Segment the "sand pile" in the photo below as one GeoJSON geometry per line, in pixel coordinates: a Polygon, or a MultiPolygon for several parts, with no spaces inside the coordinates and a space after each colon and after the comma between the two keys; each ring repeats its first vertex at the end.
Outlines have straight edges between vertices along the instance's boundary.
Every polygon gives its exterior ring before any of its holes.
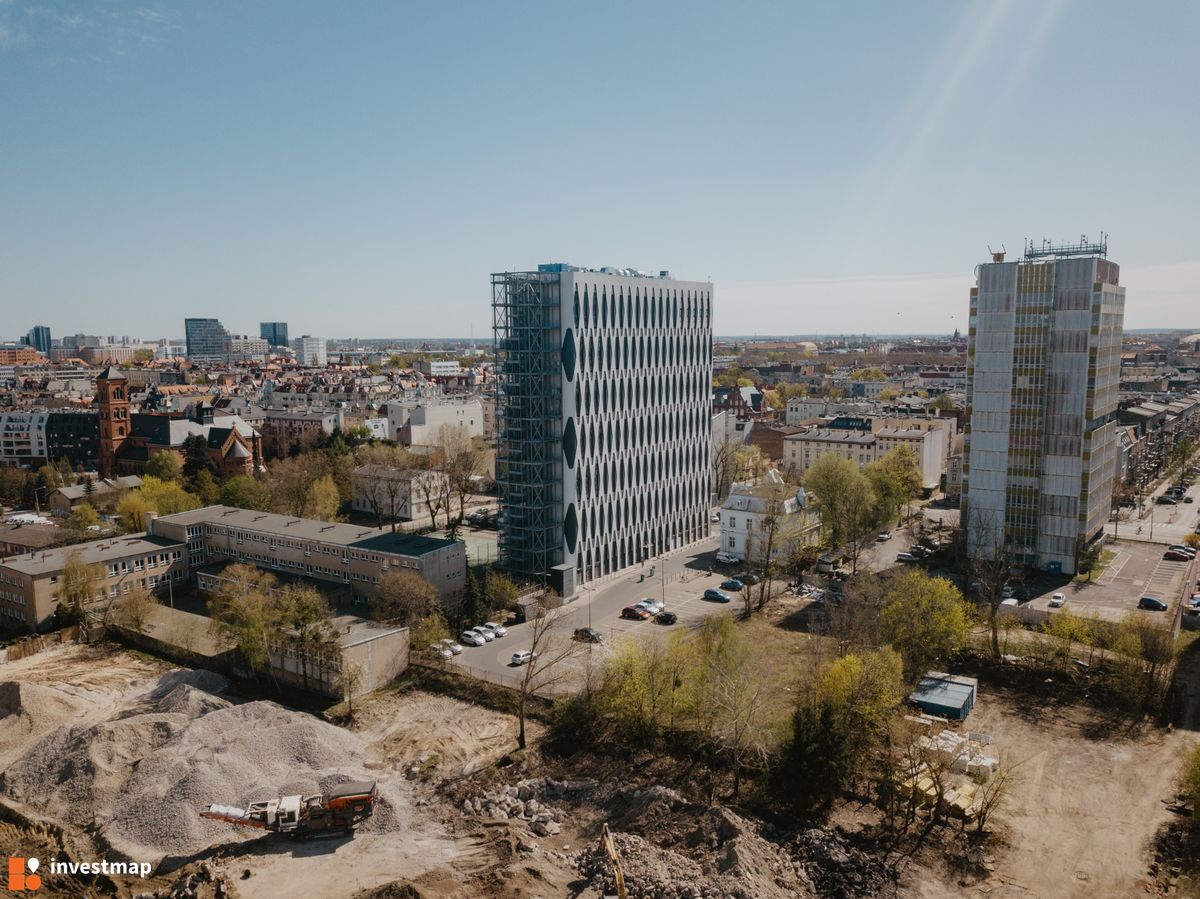
{"type": "MultiPolygon", "coordinates": [[[[69,726],[49,735],[18,759],[3,776],[3,790],[16,798],[40,805],[47,813],[80,827],[98,826],[115,851],[143,860],[192,855],[215,843],[259,834],[200,818],[197,813],[211,802],[244,807],[250,802],[293,793],[316,793],[349,779],[371,779],[362,766],[362,744],[358,737],[309,715],[288,710],[271,701],[232,705],[204,689],[224,687],[224,680],[203,672],[169,673],[116,718],[88,726],[69,726]]],[[[395,825],[397,818],[384,799],[370,823],[373,829],[395,825]]]]}
{"type": "Polygon", "coordinates": [[[52,731],[82,716],[87,705],[86,699],[61,690],[36,684],[24,684],[12,681],[0,683],[0,761],[6,761],[9,753],[28,743],[32,739],[52,731]]]}

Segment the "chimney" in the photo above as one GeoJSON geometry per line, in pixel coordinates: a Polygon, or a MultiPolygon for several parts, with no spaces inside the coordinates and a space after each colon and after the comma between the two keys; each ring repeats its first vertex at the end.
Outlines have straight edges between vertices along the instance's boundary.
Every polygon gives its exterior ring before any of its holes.
{"type": "Polygon", "coordinates": [[[153,511],[145,511],[143,514],[143,521],[144,529],[148,535],[153,535],[154,531],[154,522],[157,517],[157,513],[153,511]]]}

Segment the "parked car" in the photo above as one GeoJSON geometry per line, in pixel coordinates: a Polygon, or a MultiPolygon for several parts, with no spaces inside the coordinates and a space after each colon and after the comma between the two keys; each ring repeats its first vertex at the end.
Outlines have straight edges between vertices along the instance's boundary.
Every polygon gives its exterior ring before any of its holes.
{"type": "Polygon", "coordinates": [[[1190,561],[1193,557],[1185,553],[1175,550],[1168,550],[1162,556],[1163,560],[1178,561],[1190,561]]]}
{"type": "Polygon", "coordinates": [[[1066,601],[1066,597],[1064,593],[1060,592],[1054,592],[1049,603],[1049,608],[1058,608],[1063,606],[1066,601]]]}
{"type": "Polygon", "coordinates": [[[522,666],[531,662],[535,659],[537,654],[528,650],[516,651],[512,656],[511,661],[511,666],[522,666]]]}
{"type": "Polygon", "coordinates": [[[504,637],[507,633],[507,629],[498,623],[494,622],[488,622],[483,625],[483,627],[489,630],[497,637],[504,637]]]}
{"type": "Polygon", "coordinates": [[[703,599],[723,603],[728,603],[732,601],[732,597],[721,589],[710,588],[704,591],[703,599]]]}
{"type": "Polygon", "coordinates": [[[477,509],[467,514],[466,518],[467,524],[480,525],[488,523],[491,517],[491,513],[486,509],[477,509]]]}
{"type": "Polygon", "coordinates": [[[1183,544],[1175,544],[1170,546],[1169,545],[1169,550],[1180,552],[1195,558],[1196,553],[1196,549],[1183,544]]]}
{"type": "Polygon", "coordinates": [[[444,639],[440,642],[454,655],[457,655],[463,653],[463,646],[449,639],[444,639]]]}
{"type": "Polygon", "coordinates": [[[742,581],[736,578],[730,578],[721,583],[720,587],[723,590],[736,592],[742,590],[744,585],[742,581]]]}
{"type": "Polygon", "coordinates": [[[741,581],[744,585],[748,585],[752,586],[760,583],[761,579],[759,576],[751,572],[748,572],[737,575],[737,580],[741,581]]]}
{"type": "Polygon", "coordinates": [[[655,599],[647,597],[642,599],[635,604],[635,608],[641,608],[653,615],[663,611],[664,607],[663,603],[655,599]]]}
{"type": "Polygon", "coordinates": [[[713,512],[711,516],[711,522],[720,522],[720,512],[713,512]]]}
{"type": "Polygon", "coordinates": [[[1170,505],[1177,505],[1178,501],[1175,497],[1163,494],[1156,499],[1157,504],[1170,505]]]}
{"type": "Polygon", "coordinates": [[[1194,499],[1192,496],[1188,495],[1183,497],[1183,503],[1193,503],[1194,499]]]}
{"type": "Polygon", "coordinates": [[[885,542],[891,539],[891,533],[887,531],[882,531],[876,538],[877,542],[885,542]]]}
{"type": "Polygon", "coordinates": [[[1138,609],[1161,612],[1167,611],[1168,607],[1166,603],[1154,597],[1148,596],[1143,596],[1138,603],[1138,609]]]}
{"type": "Polygon", "coordinates": [[[640,621],[648,619],[651,614],[644,609],[636,606],[627,606],[622,609],[620,613],[620,618],[640,621]]]}
{"type": "Polygon", "coordinates": [[[459,639],[462,644],[473,646],[483,646],[486,642],[483,637],[473,630],[468,630],[461,633],[459,639]]]}
{"type": "Polygon", "coordinates": [[[905,563],[914,563],[919,561],[918,557],[910,552],[902,552],[897,554],[896,558],[896,562],[905,563]]]}
{"type": "Polygon", "coordinates": [[[1006,584],[1002,590],[1002,599],[1014,598],[1016,590],[1014,586],[1010,584],[1006,584]]]}
{"type": "Polygon", "coordinates": [[[493,642],[496,638],[496,634],[490,630],[483,626],[477,626],[471,629],[471,630],[476,633],[486,642],[493,642]]]}
{"type": "Polygon", "coordinates": [[[678,619],[675,613],[667,611],[662,611],[655,616],[656,623],[663,625],[672,625],[676,623],[678,619]]]}
{"type": "Polygon", "coordinates": [[[582,642],[593,643],[598,643],[602,641],[602,634],[597,629],[590,627],[576,628],[573,635],[575,640],[582,642]]]}
{"type": "Polygon", "coordinates": [[[430,645],[429,650],[430,654],[445,660],[452,659],[453,653],[441,643],[437,643],[430,645]]]}
{"type": "Polygon", "coordinates": [[[739,561],[738,557],[726,552],[721,551],[715,554],[715,558],[718,563],[725,564],[733,564],[739,561]]]}

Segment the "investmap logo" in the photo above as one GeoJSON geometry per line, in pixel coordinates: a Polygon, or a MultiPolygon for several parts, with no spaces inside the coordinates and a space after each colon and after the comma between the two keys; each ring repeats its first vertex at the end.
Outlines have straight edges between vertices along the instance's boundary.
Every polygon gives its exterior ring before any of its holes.
{"type": "Polygon", "coordinates": [[[8,857],[8,864],[7,889],[13,892],[34,891],[39,889],[42,884],[41,876],[36,873],[39,867],[39,860],[36,858],[8,857]]]}
{"type": "MultiPolygon", "coordinates": [[[[79,875],[120,874],[147,878],[153,866],[147,862],[111,862],[106,860],[98,862],[76,862],[51,859],[49,863],[50,874],[79,875]]],[[[43,884],[42,875],[38,873],[40,867],[39,858],[8,857],[7,889],[13,893],[38,891],[43,884]]]]}

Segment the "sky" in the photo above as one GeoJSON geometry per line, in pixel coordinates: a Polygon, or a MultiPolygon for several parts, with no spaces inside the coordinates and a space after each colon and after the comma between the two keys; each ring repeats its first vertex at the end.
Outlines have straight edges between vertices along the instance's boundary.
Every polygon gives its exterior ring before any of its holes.
{"type": "Polygon", "coordinates": [[[1026,238],[1073,242],[1105,232],[1126,289],[1126,327],[1200,327],[1200,237],[1197,233],[1200,57],[1195,51],[1200,2],[1084,0],[797,3],[621,2],[334,2],[205,0],[190,3],[0,0],[0,335],[14,337],[41,323],[54,332],[180,337],[187,316],[217,316],[232,332],[257,334],[258,321],[287,320],[292,335],[383,337],[490,336],[490,272],[528,269],[549,261],[670,271],[681,279],[713,281],[717,334],[946,333],[964,325],[974,267],[1001,246],[1018,255],[1026,238]]]}

